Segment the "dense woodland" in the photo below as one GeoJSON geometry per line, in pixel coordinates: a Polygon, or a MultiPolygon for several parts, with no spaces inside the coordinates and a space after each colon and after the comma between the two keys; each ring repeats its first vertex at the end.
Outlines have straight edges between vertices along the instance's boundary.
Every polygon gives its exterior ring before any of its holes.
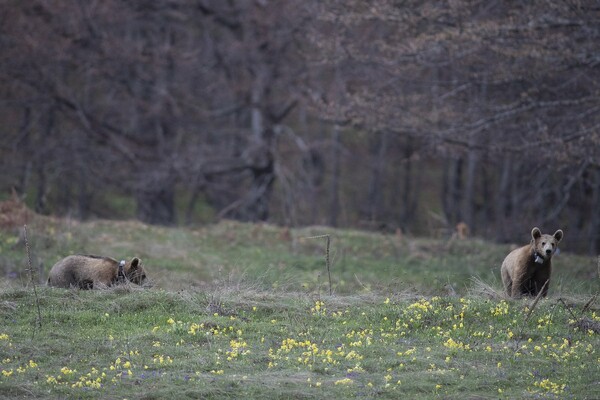
{"type": "Polygon", "coordinates": [[[473,235],[501,241],[523,242],[535,224],[546,231],[564,228],[568,250],[593,253],[600,252],[600,4],[596,1],[504,1],[220,0],[5,0],[0,3],[0,191],[5,198],[13,191],[38,212],[80,218],[136,218],[152,224],[196,224],[223,218],[276,223],[289,226],[314,224],[375,229],[425,235],[449,235],[458,222],[465,221],[473,235]]]}

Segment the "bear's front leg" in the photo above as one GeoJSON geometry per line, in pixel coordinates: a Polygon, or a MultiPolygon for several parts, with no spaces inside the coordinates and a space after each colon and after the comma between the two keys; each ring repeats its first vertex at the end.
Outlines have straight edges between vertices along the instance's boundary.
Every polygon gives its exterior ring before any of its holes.
{"type": "Polygon", "coordinates": [[[501,271],[501,275],[505,292],[507,296],[511,296],[513,283],[509,273],[503,264],[501,271]]]}
{"type": "Polygon", "coordinates": [[[523,277],[518,277],[513,280],[510,294],[512,298],[520,298],[522,294],[523,277]]]}

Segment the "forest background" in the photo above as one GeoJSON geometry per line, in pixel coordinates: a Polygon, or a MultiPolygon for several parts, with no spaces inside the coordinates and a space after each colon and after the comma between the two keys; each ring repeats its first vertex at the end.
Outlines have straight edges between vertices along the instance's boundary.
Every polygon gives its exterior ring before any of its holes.
{"type": "Polygon", "coordinates": [[[364,228],[429,236],[449,235],[458,222],[466,222],[472,234],[503,242],[526,240],[533,225],[548,233],[562,227],[569,250],[597,254],[600,250],[600,5],[594,1],[415,1],[305,0],[301,1],[143,0],[137,1],[5,0],[0,3],[0,192],[3,198],[15,193],[39,213],[78,218],[136,218],[148,223],[165,225],[200,224],[225,218],[290,226],[321,225],[364,228]]]}

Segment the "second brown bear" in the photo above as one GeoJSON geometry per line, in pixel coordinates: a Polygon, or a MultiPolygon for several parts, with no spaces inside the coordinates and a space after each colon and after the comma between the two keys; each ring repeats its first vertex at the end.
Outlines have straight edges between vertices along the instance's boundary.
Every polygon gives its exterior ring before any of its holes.
{"type": "Polygon", "coordinates": [[[146,279],[146,274],[140,259],[136,257],[128,262],[123,261],[119,262],[109,257],[105,257],[89,255],[71,255],[57,262],[50,271],[47,283],[51,286],[67,288],[72,287],[87,289],[110,286],[120,282],[129,281],[139,285],[143,284],[146,279]]]}
{"type": "Polygon", "coordinates": [[[524,295],[537,296],[542,290],[542,296],[546,296],[549,288],[552,265],[552,257],[556,252],[558,248],[558,243],[563,239],[563,231],[559,229],[552,235],[546,234],[542,234],[539,228],[535,227],[531,233],[532,239],[530,244],[517,249],[510,252],[503,262],[501,269],[502,279],[506,293],[510,296],[516,298],[524,295]]]}

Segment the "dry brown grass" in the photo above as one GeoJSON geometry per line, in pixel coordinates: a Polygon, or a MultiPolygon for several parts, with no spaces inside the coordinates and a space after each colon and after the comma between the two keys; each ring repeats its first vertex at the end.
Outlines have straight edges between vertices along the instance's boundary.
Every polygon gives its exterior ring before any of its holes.
{"type": "Polygon", "coordinates": [[[502,289],[499,290],[477,277],[471,277],[472,286],[469,290],[469,294],[475,296],[480,296],[486,298],[497,300],[508,299],[508,297],[502,289]]]}
{"type": "Polygon", "coordinates": [[[13,228],[22,226],[29,223],[36,215],[34,211],[30,210],[20,198],[19,198],[14,191],[12,195],[7,201],[0,202],[0,228],[13,228]]]}

